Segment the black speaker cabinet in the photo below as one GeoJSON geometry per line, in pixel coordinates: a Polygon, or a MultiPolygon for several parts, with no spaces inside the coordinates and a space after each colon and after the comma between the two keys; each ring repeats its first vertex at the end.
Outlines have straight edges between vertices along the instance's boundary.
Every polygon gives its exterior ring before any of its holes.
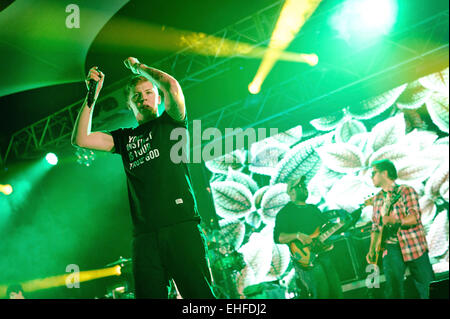
{"type": "Polygon", "coordinates": [[[344,235],[339,237],[334,242],[334,248],[330,253],[333,262],[341,279],[341,283],[343,284],[354,281],[364,279],[367,277],[366,268],[367,264],[366,259],[366,255],[368,251],[370,243],[370,233],[347,233],[344,235]]]}

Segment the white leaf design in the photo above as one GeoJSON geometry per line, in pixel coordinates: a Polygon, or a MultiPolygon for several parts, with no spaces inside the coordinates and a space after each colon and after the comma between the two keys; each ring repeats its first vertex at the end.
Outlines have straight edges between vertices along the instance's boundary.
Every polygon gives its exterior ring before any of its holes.
{"type": "Polygon", "coordinates": [[[448,203],[449,201],[449,180],[447,179],[442,185],[439,191],[442,198],[448,203]]]}
{"type": "Polygon", "coordinates": [[[341,143],[347,143],[351,138],[353,136],[360,133],[364,133],[367,132],[366,128],[363,123],[357,120],[348,120],[338,125],[335,132],[335,136],[336,142],[341,143]]]}
{"type": "Polygon", "coordinates": [[[223,218],[239,218],[244,216],[253,210],[252,199],[252,195],[249,189],[243,185],[239,183],[231,181],[221,181],[211,183],[211,187],[217,215],[223,218]]]}
{"type": "Polygon", "coordinates": [[[380,160],[385,159],[391,160],[395,165],[401,161],[408,159],[411,153],[411,149],[407,147],[396,144],[397,145],[389,145],[381,148],[377,151],[373,153],[370,157],[368,161],[369,165],[367,166],[371,167],[373,162],[380,160]]]}
{"type": "Polygon", "coordinates": [[[368,197],[377,192],[377,189],[370,185],[366,183],[364,179],[358,176],[346,175],[339,181],[335,183],[328,193],[326,199],[327,204],[330,209],[343,209],[349,212],[353,211],[359,207],[368,197]]]}
{"type": "Polygon", "coordinates": [[[247,215],[246,215],[245,219],[247,223],[256,229],[260,227],[262,220],[260,214],[256,211],[255,211],[251,213],[247,215]]]}
{"type": "Polygon", "coordinates": [[[310,122],[311,125],[315,128],[320,131],[330,131],[334,129],[344,120],[345,116],[343,109],[335,114],[324,117],[318,118],[311,121],[310,122]]]}
{"type": "Polygon", "coordinates": [[[428,229],[431,224],[432,221],[435,216],[437,209],[433,199],[427,195],[423,196],[419,199],[419,205],[422,213],[421,216],[421,220],[423,225],[424,225],[426,233],[428,233],[428,229]]]}
{"type": "Polygon", "coordinates": [[[226,181],[232,181],[237,182],[245,186],[253,193],[255,193],[258,189],[259,188],[256,182],[249,176],[245,174],[238,171],[233,170],[231,167],[229,167],[227,176],[226,181]]]}
{"type": "Polygon", "coordinates": [[[245,162],[239,152],[233,152],[206,162],[205,161],[205,165],[210,171],[214,173],[218,173],[227,174],[228,172],[228,168],[232,168],[233,170],[237,170],[241,169],[244,165],[243,163],[245,162]]]}
{"type": "Polygon", "coordinates": [[[220,231],[220,240],[219,244],[224,245],[225,243],[231,246],[233,250],[237,250],[242,245],[245,235],[245,227],[244,223],[238,220],[228,219],[229,220],[223,219],[219,221],[220,231]]]}
{"type": "Polygon", "coordinates": [[[270,234],[267,234],[266,226],[260,233],[255,232],[250,235],[249,241],[240,248],[239,251],[243,256],[245,263],[249,265],[253,272],[255,276],[256,282],[260,282],[269,271],[271,266],[272,250],[267,248],[272,246],[273,241],[271,238],[270,234]]]}
{"type": "Polygon", "coordinates": [[[249,286],[256,284],[257,284],[254,271],[252,269],[248,264],[247,266],[243,268],[236,278],[237,290],[241,297],[244,297],[244,289],[249,286]]]}
{"type": "Polygon", "coordinates": [[[257,209],[261,208],[261,202],[263,197],[265,193],[265,192],[271,187],[267,185],[257,190],[253,197],[254,207],[257,209]]]}
{"type": "Polygon", "coordinates": [[[448,162],[449,146],[444,144],[433,144],[424,149],[423,151],[419,153],[419,157],[423,158],[429,162],[430,162],[431,167],[436,168],[443,162],[446,161],[448,162]]]}
{"type": "Polygon", "coordinates": [[[443,255],[448,251],[449,247],[449,224],[447,211],[444,210],[439,213],[434,220],[432,224],[426,237],[429,248],[429,257],[439,257],[443,255]]]}
{"type": "Polygon", "coordinates": [[[433,122],[440,130],[444,132],[449,133],[449,96],[438,93],[435,93],[430,96],[426,102],[427,109],[430,116],[433,122]]]}
{"type": "Polygon", "coordinates": [[[421,182],[430,176],[434,169],[433,163],[422,159],[412,162],[408,160],[398,162],[396,166],[397,170],[398,180],[399,183],[405,183],[411,186],[411,182],[421,182]]]}
{"type": "Polygon", "coordinates": [[[322,165],[317,173],[312,180],[308,183],[308,188],[313,187],[317,187],[321,195],[321,197],[325,198],[329,190],[336,182],[342,178],[346,174],[339,173],[332,170],[328,168],[324,165],[322,165]]]}
{"type": "Polygon", "coordinates": [[[396,101],[398,107],[405,109],[416,109],[422,106],[425,102],[432,92],[428,89],[422,86],[422,85],[417,79],[416,81],[409,83],[406,88],[396,101]]]}
{"type": "MultiPolygon", "coordinates": [[[[425,194],[431,198],[435,198],[440,195],[442,187],[446,182],[448,186],[449,176],[449,164],[448,159],[442,162],[432,174],[425,184],[425,194]]],[[[447,200],[448,202],[448,197],[447,200]]]]}
{"type": "Polygon", "coordinates": [[[279,280],[282,275],[284,274],[288,267],[290,262],[290,253],[289,249],[287,245],[281,245],[273,243],[272,248],[272,253],[271,268],[266,276],[265,281],[270,281],[279,280]]]}
{"type": "Polygon", "coordinates": [[[333,144],[328,144],[321,147],[316,150],[322,160],[324,165],[330,169],[342,173],[350,173],[358,171],[363,165],[363,155],[361,151],[356,147],[350,144],[338,143],[333,144]]]}
{"type": "Polygon", "coordinates": [[[360,218],[357,222],[355,226],[358,227],[360,227],[372,222],[373,206],[365,206],[367,207],[363,208],[362,213],[360,218]]]}
{"type": "Polygon", "coordinates": [[[273,224],[275,221],[276,214],[290,201],[290,197],[286,194],[287,184],[276,184],[272,186],[265,192],[261,202],[261,214],[263,221],[267,224],[273,224]]]}
{"type": "Polygon", "coordinates": [[[276,166],[289,150],[289,147],[286,145],[278,143],[269,145],[268,144],[265,148],[257,150],[256,153],[253,153],[254,148],[252,148],[252,155],[251,162],[249,168],[250,171],[259,174],[272,176],[276,171],[276,166]]]}
{"type": "Polygon", "coordinates": [[[353,135],[348,142],[350,144],[355,146],[362,151],[363,154],[366,153],[366,148],[368,139],[370,135],[370,133],[366,133],[361,133],[353,135]]]}
{"type": "Polygon", "coordinates": [[[376,151],[382,147],[388,145],[392,145],[397,143],[401,139],[405,136],[405,124],[404,117],[402,113],[401,113],[393,117],[383,121],[379,123],[373,128],[369,137],[368,144],[368,149],[373,149],[371,150],[376,151]]]}
{"type": "Polygon", "coordinates": [[[414,129],[414,130],[404,136],[404,137],[400,142],[401,144],[411,148],[415,150],[420,151],[430,146],[436,141],[437,137],[438,137],[436,133],[429,131],[425,131],[414,129]]]}
{"type": "Polygon", "coordinates": [[[419,79],[419,82],[425,87],[431,90],[442,93],[443,94],[448,94],[449,88],[449,69],[447,66],[447,68],[439,72],[434,73],[423,77],[419,79]]]}
{"type": "Polygon", "coordinates": [[[289,146],[301,140],[303,134],[303,130],[301,125],[299,125],[295,127],[284,132],[277,134],[271,137],[279,143],[289,146]]]}
{"type": "Polygon", "coordinates": [[[449,145],[449,136],[444,136],[446,137],[443,137],[439,139],[435,142],[435,144],[444,145],[449,145]]]}
{"type": "Polygon", "coordinates": [[[349,107],[349,113],[353,118],[358,119],[368,119],[376,116],[382,113],[390,107],[391,107],[407,86],[407,84],[404,84],[387,92],[380,95],[376,97],[364,100],[356,104],[349,107]]]}
{"type": "Polygon", "coordinates": [[[308,182],[315,174],[320,166],[321,161],[319,156],[314,149],[324,144],[328,136],[324,135],[317,138],[313,138],[299,144],[290,150],[278,164],[276,168],[276,173],[271,178],[270,184],[287,183],[288,181],[297,179],[301,176],[306,176],[306,182],[308,182]]]}

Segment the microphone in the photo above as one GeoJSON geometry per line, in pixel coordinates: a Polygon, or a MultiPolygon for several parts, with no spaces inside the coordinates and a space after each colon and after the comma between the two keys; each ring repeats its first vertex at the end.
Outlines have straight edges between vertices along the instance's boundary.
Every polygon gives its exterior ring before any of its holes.
{"type": "Polygon", "coordinates": [[[98,82],[92,79],[90,79],[88,85],[88,93],[87,104],[89,108],[92,107],[93,101],[94,103],[94,98],[98,82]]]}

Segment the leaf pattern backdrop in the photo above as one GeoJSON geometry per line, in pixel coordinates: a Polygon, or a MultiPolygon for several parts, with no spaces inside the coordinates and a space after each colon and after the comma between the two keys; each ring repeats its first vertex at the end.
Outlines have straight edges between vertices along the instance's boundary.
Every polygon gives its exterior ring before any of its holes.
{"type": "MultiPolygon", "coordinates": [[[[290,259],[288,246],[275,244],[273,240],[273,230],[276,214],[289,200],[286,190],[287,181],[306,175],[310,194],[308,202],[315,204],[323,211],[338,209],[350,212],[357,208],[366,198],[380,190],[373,187],[370,176],[370,166],[375,160],[390,159],[396,165],[399,175],[397,182],[413,186],[419,194],[423,222],[425,226],[434,272],[448,271],[449,265],[449,134],[449,111],[448,68],[395,88],[385,93],[352,105],[348,105],[336,114],[312,120],[309,124],[315,130],[306,135],[301,125],[251,145],[250,150],[238,150],[206,163],[206,167],[211,171],[211,189],[216,211],[223,234],[243,256],[246,265],[237,276],[237,290],[242,295],[245,287],[267,281],[280,280],[288,276],[290,259]],[[231,233],[229,224],[234,226],[231,233]]],[[[371,220],[372,207],[365,208],[357,226],[367,225],[371,220]]]]}

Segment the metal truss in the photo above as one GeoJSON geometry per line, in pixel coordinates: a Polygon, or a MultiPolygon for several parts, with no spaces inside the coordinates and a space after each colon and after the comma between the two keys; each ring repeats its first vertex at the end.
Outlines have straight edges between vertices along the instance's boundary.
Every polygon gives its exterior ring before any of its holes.
{"type": "MultiPolygon", "coordinates": [[[[442,47],[437,47],[430,41],[425,41],[420,47],[404,40],[418,30],[425,30],[431,40],[434,33],[443,28],[448,29],[448,10],[415,24],[382,40],[402,55],[401,62],[386,58],[386,52],[373,52],[362,70],[355,67],[357,59],[371,50],[371,45],[349,53],[342,57],[338,67],[333,65],[312,68],[270,88],[256,96],[252,96],[222,107],[200,118],[203,127],[227,128],[268,126],[286,129],[299,124],[299,119],[305,120],[305,111],[308,107],[310,116],[320,116],[325,111],[311,108],[330,97],[352,89],[368,81],[374,81],[381,78],[392,77],[396,70],[416,65],[430,56],[446,54],[448,59],[448,43],[442,47]],[[347,75],[346,81],[342,82],[342,73],[347,75]]],[[[4,156],[0,153],[0,165],[4,167],[11,156],[20,159],[34,156],[50,147],[54,148],[66,146],[70,143],[70,137],[79,108],[83,101],[81,100],[15,133],[11,137],[4,156]]],[[[189,53],[189,49],[185,49],[153,64],[158,68],[166,70],[177,78],[184,90],[204,82],[229,70],[234,57],[220,57],[219,46],[217,53],[209,56],[194,55],[189,53]]],[[[213,37],[233,41],[238,45],[242,42],[256,47],[267,45],[284,1],[280,0],[266,8],[216,33],[213,37]]],[[[120,91],[127,79],[117,82],[104,89],[104,93],[97,103],[94,115],[96,125],[101,125],[113,116],[121,113],[117,106],[122,98],[120,91]]],[[[320,22],[320,18],[336,9],[339,4],[312,17],[310,21],[320,22]]],[[[318,36],[308,41],[320,41],[318,36]]],[[[339,105],[335,105],[335,109],[339,110],[339,105]]],[[[301,31],[298,37],[304,35],[301,31]]],[[[328,112],[333,110],[329,107],[328,112]]]]}
{"type": "MultiPolygon", "coordinates": [[[[332,114],[347,106],[349,96],[355,96],[355,102],[372,96],[365,96],[357,93],[362,87],[367,86],[378,89],[380,94],[406,82],[407,75],[418,77],[438,71],[448,65],[448,43],[437,45],[431,41],[437,33],[449,28],[449,14],[447,10],[383,38],[378,50],[371,52],[373,45],[368,44],[357,51],[350,52],[342,58],[338,66],[328,66],[313,68],[301,74],[296,75],[279,84],[270,87],[256,96],[251,96],[220,108],[200,118],[203,127],[215,127],[224,132],[226,128],[244,128],[253,127],[278,128],[279,132],[283,131],[298,125],[308,125],[309,121],[315,118],[332,114]],[[428,35],[428,40],[419,43],[409,40],[415,37],[418,30],[428,35]],[[393,51],[402,58],[395,60],[388,57],[393,51]],[[365,60],[363,64],[358,61],[362,56],[365,60]],[[346,74],[345,80],[341,77],[346,74]]],[[[202,145],[209,143],[205,141],[202,145]]]]}

